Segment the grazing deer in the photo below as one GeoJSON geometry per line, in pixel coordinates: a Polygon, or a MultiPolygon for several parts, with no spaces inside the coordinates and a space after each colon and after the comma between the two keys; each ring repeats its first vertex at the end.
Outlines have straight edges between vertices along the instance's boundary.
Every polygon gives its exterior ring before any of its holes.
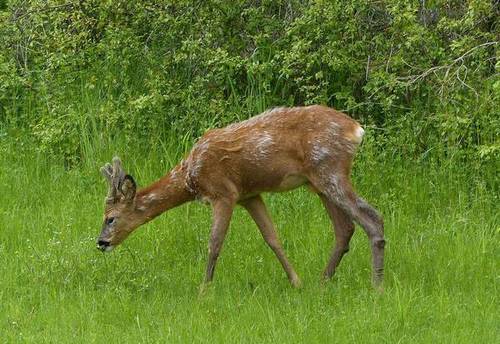
{"type": "Polygon", "coordinates": [[[238,204],[246,209],[257,225],[264,239],[276,255],[293,286],[300,287],[300,280],[285,254],[274,227],[260,194],[264,192],[286,191],[306,184],[319,196],[333,224],[336,242],[323,275],[326,280],[332,277],[343,256],[349,250],[349,243],[354,231],[354,222],[358,223],[365,231],[371,243],[374,285],[380,286],[383,276],[384,234],[382,218],[376,210],[354,192],[349,177],[355,150],[361,142],[364,131],[357,122],[341,112],[322,106],[275,108],[243,122],[233,124],[221,129],[213,129],[204,134],[194,146],[189,155],[169,173],[151,185],[137,191],[134,179],[124,171],[118,158],[113,158],[113,165],[107,163],[101,170],[109,183],[109,190],[105,202],[104,220],[101,233],[97,241],[98,248],[103,251],[110,251],[119,244],[135,229],[171,208],[196,199],[210,203],[213,210],[213,220],[209,242],[208,259],[204,283],[212,281],[217,259],[227,232],[234,207],[238,204]]]}

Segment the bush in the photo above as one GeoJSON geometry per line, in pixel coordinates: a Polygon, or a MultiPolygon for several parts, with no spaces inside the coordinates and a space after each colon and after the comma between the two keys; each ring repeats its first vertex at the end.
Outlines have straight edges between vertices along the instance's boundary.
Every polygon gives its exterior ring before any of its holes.
{"type": "Polygon", "coordinates": [[[478,165],[499,158],[499,106],[497,6],[489,0],[424,2],[351,0],[347,1],[184,1],[55,1],[30,0],[9,2],[0,9],[0,42],[4,48],[0,52],[0,120],[8,126],[22,127],[39,139],[41,149],[76,160],[82,153],[82,133],[116,135],[136,143],[162,140],[177,136],[196,138],[207,129],[251,116],[271,106],[323,103],[345,111],[365,124],[377,136],[373,146],[404,158],[420,159],[423,155],[444,158],[459,156],[478,165]]]}

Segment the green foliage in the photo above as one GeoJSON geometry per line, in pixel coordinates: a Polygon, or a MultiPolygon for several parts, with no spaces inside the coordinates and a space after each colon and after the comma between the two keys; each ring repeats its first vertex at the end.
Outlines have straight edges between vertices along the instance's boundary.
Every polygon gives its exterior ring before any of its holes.
{"type": "Polygon", "coordinates": [[[462,157],[480,168],[484,162],[497,160],[499,153],[499,137],[498,6],[488,0],[412,2],[397,0],[304,1],[292,0],[268,1],[104,1],[18,0],[0,7],[0,93],[0,120],[8,126],[22,128],[37,138],[41,148],[72,160],[82,157],[85,139],[81,135],[122,136],[131,143],[146,145],[173,137],[195,138],[209,128],[251,116],[271,106],[323,103],[345,111],[374,130],[376,147],[393,155],[415,159],[429,154],[439,158],[462,157]]]}

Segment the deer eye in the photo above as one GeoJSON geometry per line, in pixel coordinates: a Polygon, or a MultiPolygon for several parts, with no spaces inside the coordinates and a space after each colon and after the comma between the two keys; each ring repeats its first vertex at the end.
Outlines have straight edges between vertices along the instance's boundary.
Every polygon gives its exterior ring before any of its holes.
{"type": "Polygon", "coordinates": [[[109,225],[110,225],[114,222],[115,218],[113,217],[108,218],[106,220],[106,224],[109,225]]]}

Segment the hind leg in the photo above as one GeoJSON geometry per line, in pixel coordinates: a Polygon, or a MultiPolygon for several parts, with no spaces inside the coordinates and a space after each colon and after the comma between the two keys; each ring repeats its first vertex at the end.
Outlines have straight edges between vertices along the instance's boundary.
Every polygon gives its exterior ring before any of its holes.
{"type": "Polygon", "coordinates": [[[341,209],[364,229],[371,243],[372,257],[373,283],[377,288],[381,285],[383,278],[384,250],[385,244],[383,222],[382,218],[375,209],[355,193],[347,176],[323,173],[321,173],[319,178],[314,175],[309,178],[312,184],[322,195],[341,209]]]}
{"type": "Polygon", "coordinates": [[[349,243],[354,232],[354,224],[348,214],[325,196],[320,194],[321,201],[325,207],[333,225],[335,236],[335,245],[332,251],[328,264],[323,273],[324,280],[329,279],[335,274],[335,271],[345,253],[349,252],[349,243]]]}

